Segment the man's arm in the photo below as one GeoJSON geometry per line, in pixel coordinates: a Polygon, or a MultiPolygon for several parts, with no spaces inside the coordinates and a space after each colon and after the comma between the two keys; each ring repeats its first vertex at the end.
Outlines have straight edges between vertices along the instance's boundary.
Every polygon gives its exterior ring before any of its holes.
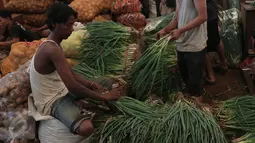
{"type": "Polygon", "coordinates": [[[207,13],[206,0],[194,0],[195,6],[198,13],[198,15],[195,19],[190,22],[185,26],[179,29],[181,34],[182,33],[183,33],[190,30],[200,26],[202,24],[207,21],[207,13]]]}
{"type": "Polygon", "coordinates": [[[19,42],[20,40],[20,38],[16,37],[11,40],[3,42],[0,42],[0,46],[1,48],[4,47],[4,48],[9,47],[13,44],[19,42]]]}
{"type": "Polygon", "coordinates": [[[176,0],[176,5],[175,15],[173,19],[166,27],[162,29],[159,33],[163,33],[161,34],[164,35],[171,32],[173,30],[177,28],[178,24],[178,18],[179,8],[179,4],[177,2],[179,0],[176,0]]]}

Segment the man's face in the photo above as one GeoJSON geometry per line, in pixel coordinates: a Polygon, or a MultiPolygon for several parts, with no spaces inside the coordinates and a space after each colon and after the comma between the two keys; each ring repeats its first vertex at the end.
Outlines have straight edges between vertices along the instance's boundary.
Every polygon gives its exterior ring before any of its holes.
{"type": "Polygon", "coordinates": [[[68,19],[67,23],[63,24],[57,24],[56,26],[56,30],[59,31],[59,32],[63,39],[67,39],[72,33],[73,29],[73,26],[76,20],[74,16],[70,16],[68,19]]]}

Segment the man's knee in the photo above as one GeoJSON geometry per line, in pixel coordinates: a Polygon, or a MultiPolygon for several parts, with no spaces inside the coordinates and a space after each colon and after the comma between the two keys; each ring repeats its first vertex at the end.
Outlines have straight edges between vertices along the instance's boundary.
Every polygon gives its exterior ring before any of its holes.
{"type": "Polygon", "coordinates": [[[87,136],[87,137],[91,135],[94,131],[94,128],[92,123],[91,120],[84,120],[80,125],[78,128],[78,134],[82,136],[87,136]]]}

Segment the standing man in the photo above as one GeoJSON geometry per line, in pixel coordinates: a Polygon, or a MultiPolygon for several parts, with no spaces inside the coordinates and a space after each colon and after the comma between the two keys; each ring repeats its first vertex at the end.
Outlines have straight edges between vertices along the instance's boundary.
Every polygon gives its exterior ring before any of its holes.
{"type": "Polygon", "coordinates": [[[216,80],[214,74],[212,67],[212,61],[208,53],[216,51],[219,55],[221,63],[220,64],[220,71],[224,74],[226,74],[228,68],[227,67],[227,61],[225,56],[224,47],[224,46],[220,38],[218,24],[218,18],[219,8],[215,0],[207,0],[207,12],[208,16],[207,25],[208,36],[207,45],[206,52],[207,50],[205,61],[206,67],[206,71],[205,84],[212,85],[214,85],[216,80]]]}
{"type": "Polygon", "coordinates": [[[164,28],[157,34],[158,38],[162,37],[163,35],[170,34],[172,35],[172,40],[176,40],[177,45],[178,59],[178,65],[182,78],[186,85],[188,90],[188,94],[194,98],[198,104],[202,104],[203,100],[202,94],[203,84],[203,72],[204,66],[205,50],[207,38],[207,15],[206,0],[177,0],[176,14],[175,18],[171,21],[169,25],[164,28]]]}

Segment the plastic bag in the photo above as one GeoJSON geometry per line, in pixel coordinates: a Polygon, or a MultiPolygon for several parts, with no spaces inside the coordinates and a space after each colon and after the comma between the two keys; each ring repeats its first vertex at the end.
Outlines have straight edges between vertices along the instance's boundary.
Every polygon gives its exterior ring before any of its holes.
{"type": "Polygon", "coordinates": [[[81,43],[81,39],[85,38],[86,34],[86,30],[79,30],[72,32],[72,34],[67,38],[69,39],[64,40],[61,42],[61,46],[65,54],[65,57],[69,58],[73,58],[76,59],[78,55],[78,50],[80,47],[81,43]]]}
{"type": "Polygon", "coordinates": [[[1,115],[0,115],[2,119],[0,122],[2,122],[5,124],[2,124],[0,128],[0,132],[4,134],[4,136],[0,136],[0,140],[7,142],[9,142],[15,139],[26,139],[31,140],[36,138],[36,130],[35,120],[27,115],[27,109],[21,108],[17,108],[19,109],[13,109],[6,112],[1,112],[1,115]]]}
{"type": "Polygon", "coordinates": [[[29,69],[30,61],[29,61],[18,70],[9,74],[0,79],[0,103],[1,101],[0,107],[0,111],[7,111],[10,107],[11,109],[20,108],[27,108],[27,100],[28,96],[31,92],[30,82],[28,70],[29,69]]]}
{"type": "Polygon", "coordinates": [[[150,35],[154,34],[158,32],[162,29],[169,24],[175,15],[175,13],[173,13],[163,16],[158,17],[153,19],[149,19],[150,22],[148,23],[143,32],[145,36],[146,35],[150,35]]]}
{"type": "Polygon", "coordinates": [[[41,13],[45,12],[50,5],[54,3],[54,1],[52,0],[3,0],[4,6],[7,10],[9,10],[13,12],[17,12],[30,13],[41,13]]]}
{"type": "Polygon", "coordinates": [[[128,14],[123,14],[118,17],[117,20],[120,23],[126,26],[133,27],[137,29],[141,28],[146,26],[147,22],[147,21],[144,15],[140,13],[126,13],[128,14]]]}
{"type": "Polygon", "coordinates": [[[227,10],[222,13],[223,16],[222,19],[220,19],[222,25],[221,26],[220,37],[224,44],[225,52],[229,67],[235,68],[239,67],[240,61],[241,63],[242,49],[242,43],[241,39],[242,39],[241,35],[242,35],[241,31],[241,27],[239,24],[240,17],[239,10],[235,8],[233,9],[227,10]]]}
{"type": "Polygon", "coordinates": [[[139,0],[116,0],[113,5],[112,7],[112,11],[113,13],[118,15],[119,14],[134,13],[139,13],[141,10],[141,4],[139,0]]]}

